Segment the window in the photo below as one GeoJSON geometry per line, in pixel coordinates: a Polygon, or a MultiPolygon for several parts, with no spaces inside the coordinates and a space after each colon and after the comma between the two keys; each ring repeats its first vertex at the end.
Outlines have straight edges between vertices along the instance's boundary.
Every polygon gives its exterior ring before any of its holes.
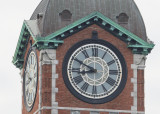
{"type": "Polygon", "coordinates": [[[90,114],[101,114],[98,112],[90,112],[90,114]]]}
{"type": "Polygon", "coordinates": [[[64,10],[59,14],[60,16],[62,21],[70,21],[72,16],[71,12],[68,10],[64,10]]]}
{"type": "Polygon", "coordinates": [[[120,114],[117,112],[109,112],[109,114],[120,114]]]}
{"type": "Polygon", "coordinates": [[[129,18],[127,14],[125,13],[120,13],[119,16],[116,17],[118,22],[118,23],[122,24],[120,23],[124,24],[122,23],[127,24],[129,19],[129,18]]]}
{"type": "Polygon", "coordinates": [[[71,111],[71,114],[80,114],[80,111],[71,111]]]}

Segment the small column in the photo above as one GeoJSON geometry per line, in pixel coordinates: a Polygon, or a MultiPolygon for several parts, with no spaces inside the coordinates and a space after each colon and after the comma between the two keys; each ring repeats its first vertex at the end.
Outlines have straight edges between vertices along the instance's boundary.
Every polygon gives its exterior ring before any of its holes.
{"type": "Polygon", "coordinates": [[[133,112],[136,112],[131,114],[138,114],[136,113],[138,110],[138,92],[137,94],[138,90],[138,71],[139,69],[143,69],[144,71],[145,65],[146,56],[145,55],[135,54],[134,56],[133,65],[132,63],[131,67],[133,70],[133,78],[131,79],[131,83],[133,83],[133,92],[132,90],[131,95],[133,98],[133,106],[132,104],[131,109],[133,112]]]}
{"type": "Polygon", "coordinates": [[[41,50],[40,53],[40,66],[41,64],[40,70],[40,74],[39,83],[40,89],[39,91],[40,95],[39,100],[40,98],[40,103],[39,108],[42,108],[41,104],[42,104],[42,79],[43,81],[43,84],[45,80],[45,86],[47,87],[43,88],[44,89],[48,91],[46,92],[50,91],[51,93],[51,105],[52,109],[54,106],[54,109],[51,110],[51,114],[58,114],[58,109],[57,111],[56,107],[58,107],[58,103],[56,101],[56,93],[58,92],[58,88],[56,88],[56,79],[58,78],[58,74],[56,74],[56,66],[58,63],[58,61],[56,59],[56,50],[54,49],[44,49],[46,50],[41,50]],[[43,71],[42,66],[47,68],[44,68],[48,70],[47,72],[45,71],[43,71]],[[49,76],[49,78],[45,78],[48,77],[44,75],[47,74],[52,76],[49,76]],[[46,85],[49,83],[51,83],[51,86],[49,87],[46,85]],[[42,78],[42,74],[43,74],[43,79],[42,78]],[[41,73],[44,72],[45,72],[45,73],[41,73]]]}
{"type": "MultiPolygon", "coordinates": [[[[23,69],[21,69],[19,75],[20,73],[21,79],[21,81],[20,82],[22,86],[21,93],[21,97],[23,97],[23,69]]],[[[21,112],[23,112],[23,104],[21,104],[21,112]]],[[[23,99],[22,98],[22,100],[23,100],[23,99]]]]}

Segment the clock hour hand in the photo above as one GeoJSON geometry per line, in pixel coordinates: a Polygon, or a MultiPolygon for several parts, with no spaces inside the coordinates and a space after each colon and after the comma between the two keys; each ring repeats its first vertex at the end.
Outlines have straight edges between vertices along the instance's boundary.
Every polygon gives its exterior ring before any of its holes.
{"type": "Polygon", "coordinates": [[[92,67],[85,64],[80,60],[79,61],[76,57],[74,60],[80,63],[81,64],[82,64],[90,69],[90,70],[94,71],[96,70],[92,67]]]}
{"type": "Polygon", "coordinates": [[[80,72],[77,72],[83,74],[88,73],[93,73],[95,71],[91,70],[86,71],[84,70],[80,72]]]}
{"type": "Polygon", "coordinates": [[[80,74],[90,73],[97,72],[97,70],[96,69],[92,70],[84,71],[86,70],[80,71],[80,68],[74,68],[72,69],[67,69],[70,70],[73,72],[76,72],[80,74]]]}

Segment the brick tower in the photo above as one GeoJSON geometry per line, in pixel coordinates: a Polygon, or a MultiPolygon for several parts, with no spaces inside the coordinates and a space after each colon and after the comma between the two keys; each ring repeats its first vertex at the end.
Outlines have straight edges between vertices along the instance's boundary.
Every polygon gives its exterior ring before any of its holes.
{"type": "Polygon", "coordinates": [[[144,72],[146,57],[151,51],[153,49],[154,45],[147,37],[144,23],[140,13],[134,1],[132,0],[54,0],[42,0],[32,15],[30,19],[24,21],[13,60],[14,65],[21,70],[22,84],[23,91],[22,98],[22,114],[145,114],[144,103],[144,72]]]}

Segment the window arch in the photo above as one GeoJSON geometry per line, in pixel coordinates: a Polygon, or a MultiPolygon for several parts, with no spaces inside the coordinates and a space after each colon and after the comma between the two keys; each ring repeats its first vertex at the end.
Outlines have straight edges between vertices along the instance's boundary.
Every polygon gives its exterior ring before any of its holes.
{"type": "Polygon", "coordinates": [[[64,10],[59,14],[60,16],[62,21],[70,21],[72,17],[72,13],[68,10],[64,10]]]}
{"type": "Polygon", "coordinates": [[[119,24],[120,23],[121,24],[122,23],[127,24],[129,19],[129,16],[125,13],[120,13],[119,16],[116,17],[119,24]]]}

